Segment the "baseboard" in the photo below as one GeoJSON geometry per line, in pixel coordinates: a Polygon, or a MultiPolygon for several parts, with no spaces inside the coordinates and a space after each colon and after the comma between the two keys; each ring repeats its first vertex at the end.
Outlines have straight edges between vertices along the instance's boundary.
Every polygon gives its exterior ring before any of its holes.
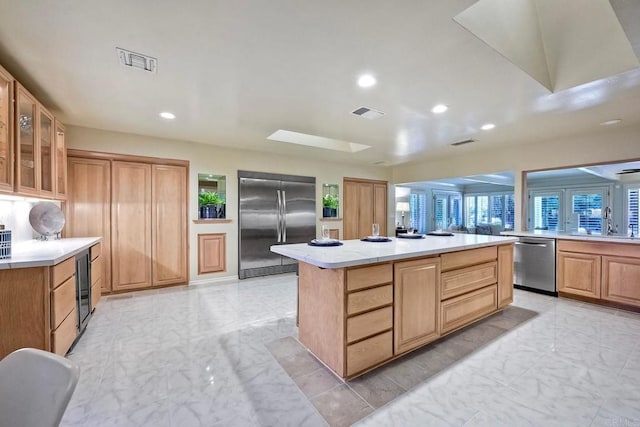
{"type": "Polygon", "coordinates": [[[203,285],[207,284],[220,283],[238,281],[239,279],[237,275],[233,275],[235,276],[225,276],[212,278],[193,280],[189,281],[189,286],[194,285],[203,285]]]}

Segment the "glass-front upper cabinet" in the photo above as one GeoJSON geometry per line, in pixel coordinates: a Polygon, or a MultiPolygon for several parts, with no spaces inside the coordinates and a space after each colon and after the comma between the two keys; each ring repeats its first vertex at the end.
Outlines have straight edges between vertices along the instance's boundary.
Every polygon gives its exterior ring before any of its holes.
{"type": "Polygon", "coordinates": [[[66,199],[67,189],[67,162],[65,138],[65,129],[63,124],[56,120],[55,123],[55,168],[55,191],[57,199],[66,199]]]}
{"type": "Polygon", "coordinates": [[[16,84],[16,108],[17,112],[16,121],[17,130],[16,135],[17,139],[16,166],[18,168],[16,176],[17,179],[16,186],[17,191],[21,193],[29,193],[33,194],[37,193],[37,164],[39,160],[36,150],[36,108],[37,102],[33,96],[28,93],[20,84],[16,84]]]}
{"type": "Polygon", "coordinates": [[[12,93],[13,85],[13,78],[0,66],[0,190],[9,191],[13,191],[13,165],[12,160],[13,154],[12,145],[12,115],[13,97],[12,93]]]}
{"type": "Polygon", "coordinates": [[[43,194],[53,194],[54,186],[55,155],[54,150],[54,118],[48,111],[41,106],[38,107],[39,118],[39,130],[38,134],[39,138],[40,168],[40,192],[43,194]]]}

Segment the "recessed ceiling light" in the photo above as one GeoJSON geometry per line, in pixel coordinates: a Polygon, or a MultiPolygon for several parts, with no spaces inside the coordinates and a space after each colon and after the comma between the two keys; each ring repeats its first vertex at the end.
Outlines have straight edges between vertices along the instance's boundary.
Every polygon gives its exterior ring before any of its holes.
{"type": "Polygon", "coordinates": [[[446,105],[442,104],[438,104],[431,109],[432,112],[437,114],[445,112],[449,109],[448,108],[446,105]]]}
{"type": "Polygon", "coordinates": [[[495,124],[491,123],[488,123],[481,126],[482,131],[483,130],[490,130],[494,128],[495,128],[495,124]]]}
{"type": "Polygon", "coordinates": [[[612,119],[600,123],[600,125],[604,126],[613,125],[620,123],[623,120],[619,119],[612,119]]]}
{"type": "Polygon", "coordinates": [[[376,84],[376,80],[372,75],[366,74],[359,77],[357,82],[360,87],[370,87],[375,85],[376,84]]]}
{"type": "Polygon", "coordinates": [[[176,117],[173,113],[169,112],[162,112],[159,114],[162,118],[167,119],[175,119],[176,117]]]}

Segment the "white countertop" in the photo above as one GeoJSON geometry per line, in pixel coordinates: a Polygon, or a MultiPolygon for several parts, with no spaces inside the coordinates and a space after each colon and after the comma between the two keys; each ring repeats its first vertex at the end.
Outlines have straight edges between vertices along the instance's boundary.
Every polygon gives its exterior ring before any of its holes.
{"type": "Polygon", "coordinates": [[[34,240],[12,243],[12,255],[10,259],[0,259],[0,269],[24,268],[55,265],[101,241],[102,237],[90,237],[86,238],[68,238],[48,241],[34,240]]]}
{"type": "Polygon", "coordinates": [[[630,238],[611,236],[579,234],[575,234],[564,232],[559,232],[544,230],[536,230],[532,231],[509,231],[501,232],[501,235],[507,236],[530,237],[534,237],[558,239],[588,241],[594,241],[630,244],[640,244],[640,238],[630,238]]]}
{"type": "Polygon", "coordinates": [[[456,234],[452,236],[427,236],[423,239],[413,239],[391,238],[392,242],[365,242],[358,240],[351,240],[343,241],[343,246],[326,247],[309,246],[307,243],[271,246],[271,251],[306,263],[325,268],[339,268],[425,256],[495,245],[511,243],[518,240],[514,237],[502,237],[485,235],[465,234],[456,234]]]}

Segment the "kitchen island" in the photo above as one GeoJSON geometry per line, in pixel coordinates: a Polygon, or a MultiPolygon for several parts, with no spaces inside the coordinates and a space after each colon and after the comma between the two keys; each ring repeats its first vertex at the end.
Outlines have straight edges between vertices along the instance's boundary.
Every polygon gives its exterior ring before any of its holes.
{"type": "Polygon", "coordinates": [[[512,302],[513,290],[513,243],[517,238],[480,235],[457,234],[443,237],[426,236],[422,239],[406,239],[394,238],[389,242],[364,242],[357,240],[344,241],[341,247],[315,247],[305,244],[271,246],[271,251],[299,260],[299,340],[320,360],[342,378],[351,379],[478,320],[494,313],[512,302]]]}

